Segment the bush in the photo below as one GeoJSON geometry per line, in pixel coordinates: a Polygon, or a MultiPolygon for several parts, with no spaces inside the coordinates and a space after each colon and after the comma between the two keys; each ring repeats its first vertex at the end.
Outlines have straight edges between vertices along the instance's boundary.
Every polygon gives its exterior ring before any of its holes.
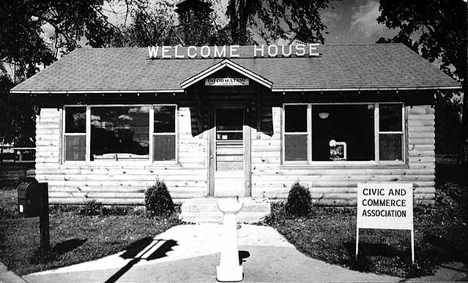
{"type": "Polygon", "coordinates": [[[310,192],[307,188],[303,186],[297,181],[292,187],[289,192],[287,200],[285,207],[286,213],[292,216],[306,216],[310,214],[312,210],[312,201],[310,192]]]}
{"type": "Polygon", "coordinates": [[[101,215],[102,213],[102,207],[103,207],[102,203],[98,202],[94,199],[90,199],[85,201],[79,212],[80,215],[89,216],[101,215]]]}
{"type": "Polygon", "coordinates": [[[145,193],[145,205],[147,210],[159,216],[167,216],[171,215],[174,211],[174,205],[170,194],[164,182],[157,179],[155,185],[147,189],[145,193]]]}

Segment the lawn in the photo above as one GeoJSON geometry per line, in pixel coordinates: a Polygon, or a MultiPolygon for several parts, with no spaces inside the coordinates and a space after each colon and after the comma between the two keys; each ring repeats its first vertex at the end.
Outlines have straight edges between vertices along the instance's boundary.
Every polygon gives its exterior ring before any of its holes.
{"type": "Polygon", "coordinates": [[[39,232],[39,217],[29,218],[20,218],[17,214],[17,201],[16,188],[2,188],[0,192],[0,260],[11,270],[20,275],[41,271],[96,259],[122,251],[132,244],[138,243],[149,237],[153,237],[175,225],[180,224],[176,215],[168,218],[148,216],[141,207],[115,207],[110,209],[91,202],[85,205],[76,207],[66,206],[51,206],[50,213],[50,242],[52,249],[48,254],[42,255],[39,252],[40,237],[39,232]]]}
{"type": "MultiPolygon", "coordinates": [[[[416,262],[411,264],[410,235],[409,231],[360,229],[360,256],[355,261],[356,207],[313,207],[312,213],[308,217],[291,218],[284,214],[283,203],[272,203],[272,212],[263,223],[276,229],[299,250],[310,257],[361,271],[410,278],[432,274],[441,263],[455,261],[468,263],[468,187],[455,183],[446,182],[437,187],[436,205],[425,207],[418,206],[414,210],[415,248],[416,262]]],[[[109,208],[90,202],[82,206],[50,206],[50,227],[51,251],[45,255],[39,254],[39,218],[19,218],[17,214],[17,197],[15,188],[0,189],[0,260],[11,270],[21,275],[69,265],[99,258],[122,251],[181,223],[176,214],[168,218],[149,217],[141,207],[121,206],[109,208]]]]}
{"type": "Polygon", "coordinates": [[[410,232],[399,230],[380,230],[360,229],[359,259],[355,261],[356,221],[356,207],[344,208],[314,207],[312,213],[306,217],[288,217],[284,211],[284,203],[276,203],[272,205],[272,213],[264,222],[278,230],[283,236],[299,250],[310,257],[346,267],[355,270],[380,274],[385,274],[407,278],[419,277],[432,274],[441,263],[454,261],[468,263],[468,187],[459,184],[448,182],[437,186],[436,201],[434,206],[419,206],[414,208],[415,264],[411,263],[411,255],[410,232]]]}

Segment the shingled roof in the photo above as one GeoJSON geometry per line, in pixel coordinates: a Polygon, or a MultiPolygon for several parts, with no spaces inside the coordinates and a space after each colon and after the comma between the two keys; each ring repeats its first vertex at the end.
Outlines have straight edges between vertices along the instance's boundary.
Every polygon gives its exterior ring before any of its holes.
{"type": "Polygon", "coordinates": [[[317,57],[252,57],[253,46],[244,46],[239,48],[240,58],[219,58],[149,59],[148,48],[81,48],[74,51],[12,89],[11,93],[110,93],[133,92],[180,92],[185,91],[180,84],[202,73],[224,60],[232,61],[233,65],[250,72],[270,83],[272,91],[332,91],[336,90],[349,91],[367,90],[460,89],[460,84],[402,44],[375,44],[371,45],[319,45],[316,51],[322,54],[317,57]]]}

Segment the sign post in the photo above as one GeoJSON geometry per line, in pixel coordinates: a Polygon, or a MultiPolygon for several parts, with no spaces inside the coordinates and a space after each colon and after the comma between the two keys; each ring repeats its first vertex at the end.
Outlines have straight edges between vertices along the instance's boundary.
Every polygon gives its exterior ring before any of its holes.
{"type": "Polygon", "coordinates": [[[359,228],[374,229],[386,229],[407,230],[411,230],[411,243],[412,261],[414,264],[414,239],[413,216],[413,188],[411,183],[368,183],[364,184],[358,184],[357,199],[357,214],[356,237],[356,260],[358,255],[359,233],[359,228]]]}

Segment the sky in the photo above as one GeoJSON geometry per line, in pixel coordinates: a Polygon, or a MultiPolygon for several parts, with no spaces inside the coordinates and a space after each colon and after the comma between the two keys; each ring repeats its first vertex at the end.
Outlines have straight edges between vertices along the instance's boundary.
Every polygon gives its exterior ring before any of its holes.
{"type": "Polygon", "coordinates": [[[329,27],[325,30],[330,34],[325,34],[325,44],[366,44],[375,43],[381,37],[391,38],[397,34],[398,30],[391,30],[382,25],[377,22],[377,18],[380,14],[378,0],[330,0],[328,9],[321,12],[323,23],[329,27]]]}

